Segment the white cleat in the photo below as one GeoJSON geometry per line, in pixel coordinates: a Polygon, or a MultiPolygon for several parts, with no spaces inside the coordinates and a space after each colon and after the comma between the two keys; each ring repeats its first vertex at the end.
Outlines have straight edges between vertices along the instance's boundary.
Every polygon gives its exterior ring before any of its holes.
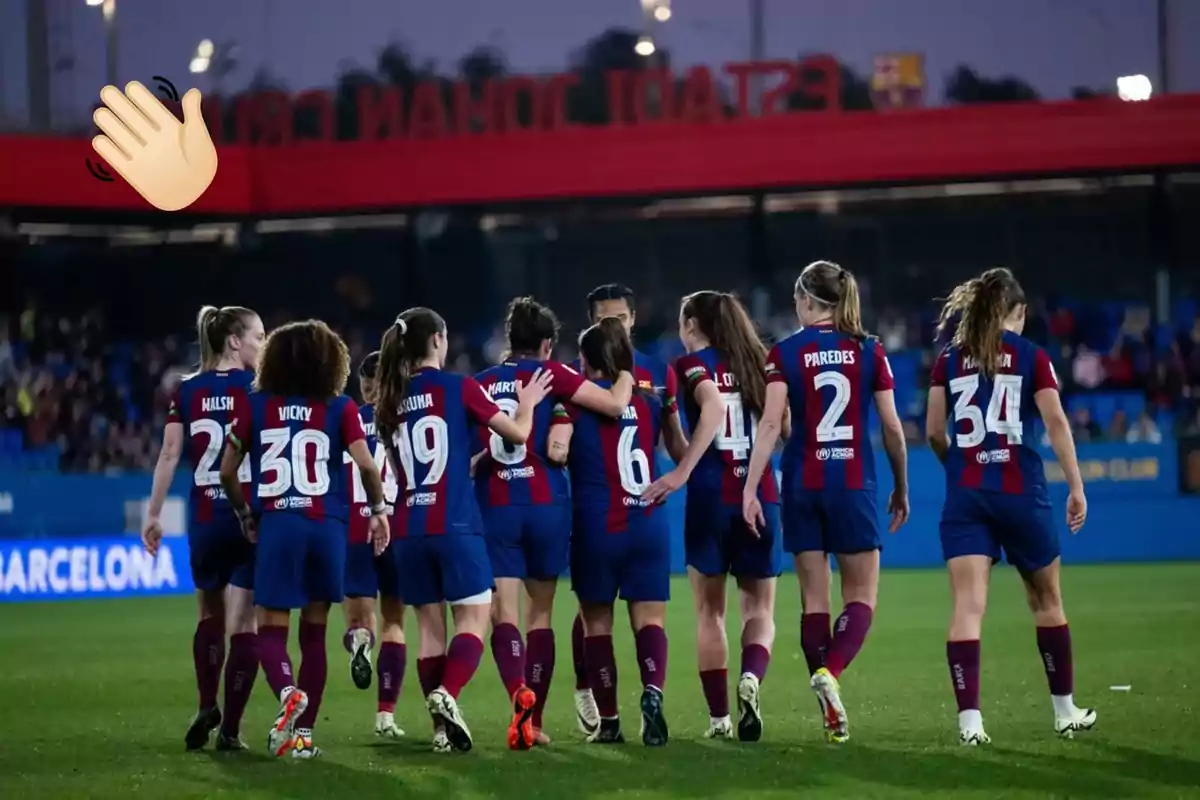
{"type": "Polygon", "coordinates": [[[1074,715],[1067,717],[1056,717],[1054,728],[1056,733],[1062,738],[1071,739],[1077,731],[1086,731],[1091,729],[1097,721],[1097,712],[1093,709],[1084,709],[1076,708],[1074,715]]]}
{"type": "Polygon", "coordinates": [[[593,693],[591,689],[575,690],[574,698],[577,715],[577,722],[579,729],[584,736],[591,737],[596,733],[600,726],[600,715],[593,693]]]}
{"type": "Polygon", "coordinates": [[[350,671],[352,680],[358,689],[365,690],[370,687],[372,679],[372,645],[370,631],[364,628],[357,628],[352,631],[351,638],[351,646],[350,671]]]}
{"type": "Polygon", "coordinates": [[[431,715],[443,722],[445,726],[445,735],[453,749],[462,752],[466,752],[472,749],[473,743],[470,731],[454,698],[443,688],[439,687],[429,694],[427,701],[427,708],[431,715]]]}
{"type": "Polygon", "coordinates": [[[746,742],[757,742],[762,738],[763,724],[759,699],[760,683],[757,676],[751,673],[745,673],[740,678],[737,689],[738,709],[739,713],[738,728],[738,740],[746,742]]]}
{"type": "Polygon", "coordinates": [[[281,692],[280,700],[281,706],[268,735],[268,748],[271,754],[277,757],[283,757],[294,746],[296,721],[308,706],[308,699],[306,693],[293,687],[288,687],[281,692]]]}
{"type": "Polygon", "coordinates": [[[292,758],[298,760],[310,760],[319,757],[322,751],[313,744],[311,731],[306,731],[302,730],[298,731],[293,743],[291,754],[292,758]]]}
{"type": "Polygon", "coordinates": [[[812,677],[810,685],[816,695],[822,710],[825,725],[827,740],[832,743],[842,743],[849,739],[847,714],[840,697],[840,687],[836,678],[822,666],[812,677]]]}
{"type": "Polygon", "coordinates": [[[433,752],[440,754],[451,753],[453,749],[447,736],[444,727],[439,727],[435,732],[432,741],[433,752]]]}
{"type": "Polygon", "coordinates": [[[406,733],[395,724],[393,712],[378,712],[376,716],[375,727],[375,735],[382,738],[396,740],[404,737],[406,733]]]}
{"type": "Polygon", "coordinates": [[[964,729],[960,730],[959,743],[964,746],[974,746],[991,744],[991,740],[981,727],[976,729],[964,729]]]}
{"type": "Polygon", "coordinates": [[[704,733],[704,738],[709,739],[718,739],[733,740],[735,736],[732,722],[730,716],[726,716],[721,718],[710,718],[710,725],[708,730],[704,733]]]}

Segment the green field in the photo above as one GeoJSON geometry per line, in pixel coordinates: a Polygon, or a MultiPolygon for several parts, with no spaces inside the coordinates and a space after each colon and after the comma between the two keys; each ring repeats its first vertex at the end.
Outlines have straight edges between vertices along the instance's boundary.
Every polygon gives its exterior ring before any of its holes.
{"type": "MultiPolygon", "coordinates": [[[[1067,568],[1064,588],[1075,643],[1078,702],[1100,710],[1097,729],[1071,742],[1055,738],[1046,686],[1018,579],[1010,569],[996,572],[984,641],[983,706],[992,748],[960,748],[943,649],[949,594],[941,571],[889,571],[882,576],[881,607],[864,651],[842,679],[854,739],[842,747],[825,744],[798,644],[798,595],[791,575],[781,582],[776,653],[763,689],[766,734],[759,745],[703,741],[707,715],[694,665],[692,615],[686,584],[678,581],[667,630],[672,643],[666,699],[672,737],[667,749],[647,751],[636,738],[620,749],[585,746],[574,728],[568,606],[560,613],[558,669],[545,724],[555,744],[526,754],[505,748],[506,703],[490,654],[460,701],[477,740],[472,753],[436,756],[428,751],[428,730],[411,659],[397,718],[410,734],[406,743],[379,745],[372,734],[375,693],[353,689],[340,646],[341,624],[330,627],[331,678],[316,735],[325,755],[315,762],[276,761],[265,756],[265,732],[276,707],[260,675],[244,727],[250,754],[184,753],[181,736],[195,703],[189,643],[195,614],[191,598],[0,606],[0,799],[14,798],[421,798],[543,797],[576,800],[616,797],[662,798],[823,797],[1198,797],[1200,789],[1200,567],[1170,565],[1067,568]],[[1131,684],[1128,694],[1110,687],[1131,684]]],[[[627,734],[637,734],[638,679],[628,631],[617,636],[627,734]]]]}

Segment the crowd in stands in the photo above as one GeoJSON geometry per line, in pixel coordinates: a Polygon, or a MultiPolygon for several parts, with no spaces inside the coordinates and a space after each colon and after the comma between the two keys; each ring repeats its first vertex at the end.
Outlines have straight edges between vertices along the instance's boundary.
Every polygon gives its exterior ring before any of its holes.
{"type": "MultiPolygon", "coordinates": [[[[101,310],[70,318],[30,304],[18,315],[0,319],[0,468],[57,469],[73,472],[110,472],[153,469],[170,396],[179,379],[196,363],[195,349],[187,333],[139,344],[112,338],[101,310]]],[[[1034,305],[1025,335],[1047,347],[1064,387],[1077,441],[1157,442],[1174,434],[1200,434],[1200,317],[1194,303],[1179,302],[1172,320],[1156,324],[1146,306],[1118,304],[1082,304],[1054,301],[1034,305]]],[[[935,353],[933,309],[922,315],[884,308],[870,320],[890,355],[897,378],[897,399],[911,441],[923,442],[924,388],[935,353]]],[[[680,354],[673,318],[673,303],[664,301],[639,314],[638,345],[669,358],[680,354]]],[[[450,367],[469,373],[501,357],[503,346],[499,331],[476,338],[456,337],[452,343],[450,367]]],[[[794,329],[794,315],[782,308],[758,313],[758,324],[768,338],[787,336],[794,329]]],[[[355,364],[374,344],[377,336],[358,330],[344,330],[355,364]]],[[[569,344],[574,331],[565,331],[558,356],[567,361],[575,356],[569,344]]],[[[267,318],[268,326],[284,321],[276,316],[267,318]]]]}

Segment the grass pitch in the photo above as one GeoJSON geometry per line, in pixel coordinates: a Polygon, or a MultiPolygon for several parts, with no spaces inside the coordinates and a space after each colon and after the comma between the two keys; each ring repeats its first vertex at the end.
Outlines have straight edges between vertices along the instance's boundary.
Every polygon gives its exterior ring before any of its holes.
{"type": "Polygon", "coordinates": [[[195,702],[190,650],[194,611],[190,597],[0,606],[0,798],[210,798],[299,799],[540,797],[585,800],[604,798],[947,797],[1200,797],[1200,566],[1181,565],[1066,568],[1064,590],[1074,638],[1078,703],[1099,709],[1097,729],[1071,742],[1054,737],[1048,693],[1018,579],[1008,568],[995,572],[983,648],[983,710],[992,748],[960,748],[943,648],[949,593],[942,571],[887,571],[882,577],[881,606],[863,652],[842,678],[853,738],[843,746],[826,745],[798,645],[798,596],[793,575],[780,580],[776,653],[763,688],[765,735],[758,745],[703,741],[708,718],[695,669],[691,600],[686,582],[676,581],[668,625],[671,647],[666,699],[672,738],[665,750],[646,750],[636,736],[638,683],[630,633],[617,631],[621,700],[629,744],[615,749],[583,745],[574,725],[569,634],[572,599],[565,584],[558,619],[558,664],[545,721],[554,745],[525,754],[505,748],[506,700],[489,654],[460,701],[477,741],[472,753],[437,756],[428,751],[429,730],[411,657],[397,718],[410,735],[405,743],[381,744],[372,735],[375,691],[359,692],[351,684],[340,644],[341,622],[329,630],[331,676],[316,737],[325,754],[315,762],[276,761],[265,755],[265,732],[277,706],[260,674],[243,729],[250,753],[184,753],[182,737],[195,702]],[[1112,685],[1132,685],[1131,692],[1113,692],[1112,685]]]}

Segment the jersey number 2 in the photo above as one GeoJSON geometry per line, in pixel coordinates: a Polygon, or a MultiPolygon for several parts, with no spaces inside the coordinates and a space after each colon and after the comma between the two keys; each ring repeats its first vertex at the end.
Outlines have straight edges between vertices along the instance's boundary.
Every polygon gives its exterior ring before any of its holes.
{"type": "Polygon", "coordinates": [[[980,408],[972,403],[980,384],[979,374],[972,374],[949,380],[949,391],[955,396],[954,415],[956,422],[966,422],[970,427],[970,431],[956,434],[956,445],[961,449],[976,447],[983,443],[987,433],[1002,434],[1008,436],[1008,446],[1022,445],[1023,430],[1020,414],[1020,407],[1023,379],[1020,375],[995,375],[993,386],[985,417],[980,408]]]}
{"type": "MultiPolygon", "coordinates": [[[[194,473],[195,485],[201,487],[220,485],[219,471],[215,467],[221,454],[226,436],[230,430],[230,425],[223,426],[215,420],[206,418],[192,421],[189,427],[189,436],[205,435],[207,439],[206,448],[197,462],[194,473]]],[[[251,482],[251,470],[249,461],[243,458],[238,470],[238,481],[243,484],[251,482]]]]}
{"type": "Polygon", "coordinates": [[[844,375],[836,370],[817,373],[814,377],[814,386],[818,391],[824,387],[833,387],[834,395],[827,410],[817,425],[815,431],[817,442],[826,442],[845,441],[854,439],[853,425],[838,425],[851,400],[851,381],[844,375]]]}

